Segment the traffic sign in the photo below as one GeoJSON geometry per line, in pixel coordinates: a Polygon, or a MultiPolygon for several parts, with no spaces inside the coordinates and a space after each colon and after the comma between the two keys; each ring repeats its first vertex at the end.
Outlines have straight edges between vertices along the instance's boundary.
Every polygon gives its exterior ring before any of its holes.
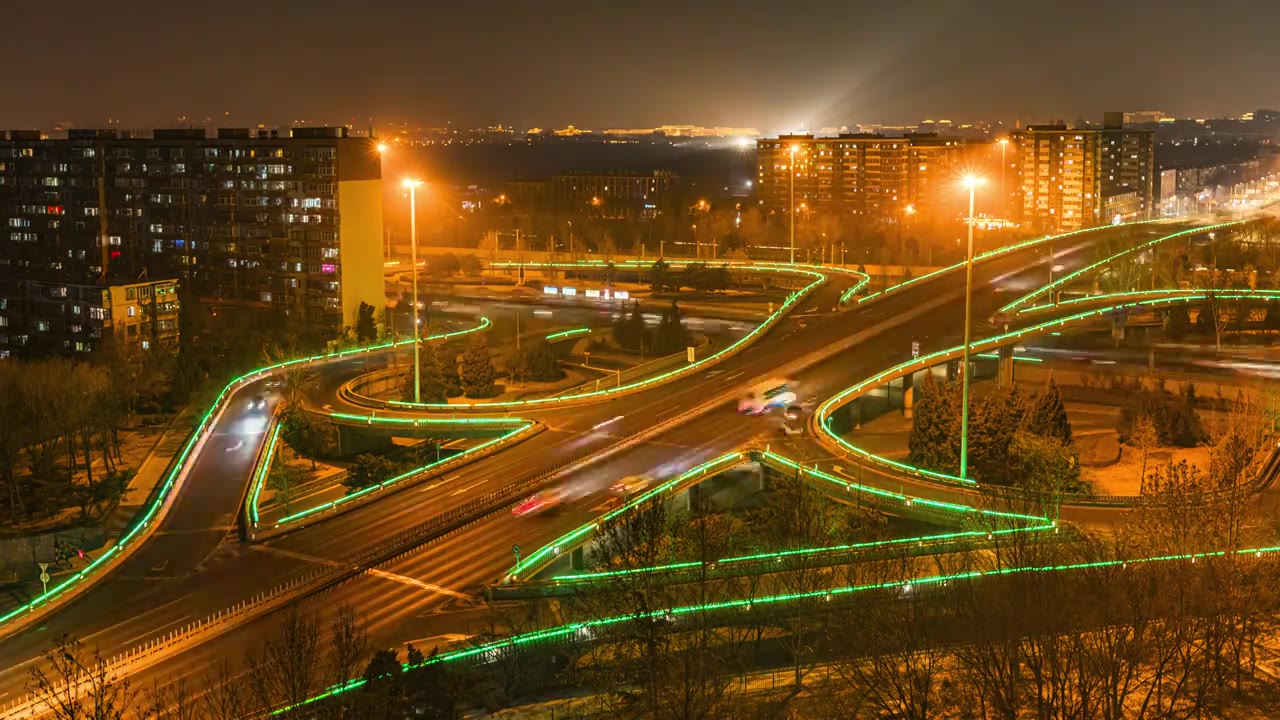
{"type": "Polygon", "coordinates": [[[48,563],[38,563],[41,571],[39,578],[42,583],[43,592],[47,594],[47,584],[51,577],[47,574],[48,563]]]}
{"type": "Polygon", "coordinates": [[[521,557],[521,552],[520,548],[518,544],[513,544],[512,551],[515,557],[517,565],[519,564],[521,557]]]}
{"type": "Polygon", "coordinates": [[[913,359],[918,358],[920,353],[920,345],[919,341],[912,341],[911,350],[913,359]]]}

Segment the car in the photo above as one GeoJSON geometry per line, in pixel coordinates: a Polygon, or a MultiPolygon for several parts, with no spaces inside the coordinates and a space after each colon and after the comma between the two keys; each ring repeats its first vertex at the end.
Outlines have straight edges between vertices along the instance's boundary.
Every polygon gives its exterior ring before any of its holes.
{"type": "Polygon", "coordinates": [[[784,417],[788,420],[794,420],[800,417],[803,412],[803,407],[799,405],[788,405],[784,411],[784,417]]]}
{"type": "Polygon", "coordinates": [[[511,509],[514,516],[521,516],[539,512],[547,508],[558,504],[560,498],[558,492],[552,491],[542,491],[531,496],[518,504],[511,509]]]}
{"type": "Polygon", "coordinates": [[[645,475],[627,476],[611,486],[611,490],[616,493],[627,495],[640,491],[649,486],[653,480],[652,476],[645,475]]]}
{"type": "Polygon", "coordinates": [[[800,423],[795,423],[791,421],[785,421],[781,424],[782,434],[785,436],[799,436],[804,434],[804,425],[800,423]]]}
{"type": "Polygon", "coordinates": [[[248,405],[248,409],[252,411],[264,410],[266,407],[266,397],[261,393],[250,398],[248,405]]]}

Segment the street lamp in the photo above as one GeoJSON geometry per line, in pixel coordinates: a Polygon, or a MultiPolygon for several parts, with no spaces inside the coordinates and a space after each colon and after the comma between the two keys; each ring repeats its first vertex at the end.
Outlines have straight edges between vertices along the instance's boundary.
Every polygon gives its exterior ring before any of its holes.
{"type": "Polygon", "coordinates": [[[388,149],[388,144],[379,142],[376,146],[376,150],[380,153],[385,153],[388,149]]]}
{"type": "Polygon", "coordinates": [[[402,185],[409,190],[410,206],[411,234],[412,299],[413,313],[413,338],[414,358],[413,362],[414,382],[414,403],[420,402],[420,374],[419,319],[418,280],[416,228],[416,189],[424,183],[420,180],[405,178],[402,185]]]}
{"type": "Polygon", "coordinates": [[[966,256],[964,339],[962,367],[962,429],[960,451],[960,479],[967,479],[967,466],[970,378],[971,302],[975,209],[975,191],[978,186],[985,184],[985,178],[969,175],[963,179],[962,183],[969,191],[968,240],[966,256]]]}
{"type": "Polygon", "coordinates": [[[1000,191],[1001,195],[1001,218],[1008,218],[1007,207],[1007,200],[1006,181],[1005,177],[1007,168],[1006,153],[1009,142],[1008,138],[1001,138],[998,142],[1000,146],[1002,159],[1000,191]]]}
{"type": "Polygon", "coordinates": [[[790,157],[790,164],[789,168],[790,172],[790,225],[789,229],[790,241],[790,263],[794,265],[795,255],[795,217],[796,213],[794,189],[795,174],[795,159],[798,149],[798,145],[794,144],[789,147],[790,157]]]}

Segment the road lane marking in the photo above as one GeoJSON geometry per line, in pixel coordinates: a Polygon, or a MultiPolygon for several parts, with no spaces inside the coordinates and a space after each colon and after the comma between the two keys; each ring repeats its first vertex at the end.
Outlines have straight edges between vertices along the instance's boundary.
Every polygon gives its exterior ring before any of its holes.
{"type": "Polygon", "coordinates": [[[149,631],[124,641],[120,646],[128,647],[137,641],[147,638],[152,638],[164,634],[166,629],[176,629],[181,626],[183,622],[191,617],[189,614],[177,619],[167,626],[161,629],[159,633],[153,631],[149,631]]]}
{"type": "Polygon", "coordinates": [[[251,549],[262,551],[312,563],[327,565],[333,567],[347,567],[349,563],[340,562],[324,558],[304,554],[288,550],[281,548],[264,545],[250,545],[251,549]]]}
{"type": "Polygon", "coordinates": [[[456,496],[487,482],[487,478],[465,486],[456,490],[450,494],[450,497],[456,496]]]}
{"type": "Polygon", "coordinates": [[[393,573],[375,568],[368,571],[368,574],[404,584],[421,588],[440,594],[471,600],[472,596],[461,592],[429,583],[399,574],[393,573]]]}
{"type": "Polygon", "coordinates": [[[430,483],[421,488],[420,492],[426,492],[435,490],[452,481],[462,476],[461,474],[457,474],[436,482],[430,483]]]}
{"type": "MultiPolygon", "coordinates": [[[[188,594],[154,607],[132,616],[125,622],[133,622],[145,616],[163,609],[169,606],[183,601],[191,596],[188,594]]],[[[81,642],[87,643],[91,639],[118,627],[121,623],[109,627],[87,636],[81,638],[81,642]]]]}
{"type": "Polygon", "coordinates": [[[239,439],[234,445],[225,448],[225,452],[229,453],[241,449],[244,445],[243,439],[239,439]]]}

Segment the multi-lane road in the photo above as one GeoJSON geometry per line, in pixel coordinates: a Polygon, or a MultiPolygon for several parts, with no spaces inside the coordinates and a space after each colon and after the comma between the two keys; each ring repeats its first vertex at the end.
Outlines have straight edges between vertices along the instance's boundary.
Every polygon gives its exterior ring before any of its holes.
{"type": "MultiPolygon", "coordinates": [[[[344,564],[364,550],[453,507],[543,469],[591,454],[715,398],[731,398],[750,380],[771,376],[798,358],[856,336],[853,346],[793,374],[808,392],[823,398],[855,380],[903,359],[915,339],[929,351],[959,342],[963,288],[955,275],[920,284],[846,313],[829,313],[845,287],[832,281],[796,309],[804,318],[785,321],[744,352],[707,370],[652,390],[595,404],[536,413],[549,429],[497,454],[269,542],[247,547],[238,542],[233,526],[266,419],[235,404],[220,421],[168,518],[154,536],[121,566],[39,624],[0,642],[0,699],[20,693],[26,668],[61,633],[70,633],[110,654],[145,641],[321,565],[344,564]]],[[[571,499],[559,512],[521,518],[502,511],[303,604],[318,609],[347,601],[367,618],[375,645],[392,646],[464,633],[477,612],[476,590],[511,566],[513,543],[531,550],[585,521],[605,499],[607,485],[620,476],[645,472],[665,476],[754,441],[784,443],[775,420],[739,417],[730,399],[656,437],[591,464],[562,481],[572,487],[571,499]]],[[[269,615],[205,642],[142,674],[139,679],[197,673],[215,656],[237,657],[261,639],[277,619],[269,615]]],[[[1014,272],[1039,256],[1034,250],[999,258],[976,268],[975,317],[985,317],[1006,296],[993,292],[991,284],[1017,286],[1047,273],[1038,265],[1021,274],[1014,272]]],[[[322,365],[325,378],[340,378],[360,370],[361,359],[322,365]]],[[[1058,264],[1079,265],[1089,253],[1068,254],[1059,249],[1058,264]]]]}

